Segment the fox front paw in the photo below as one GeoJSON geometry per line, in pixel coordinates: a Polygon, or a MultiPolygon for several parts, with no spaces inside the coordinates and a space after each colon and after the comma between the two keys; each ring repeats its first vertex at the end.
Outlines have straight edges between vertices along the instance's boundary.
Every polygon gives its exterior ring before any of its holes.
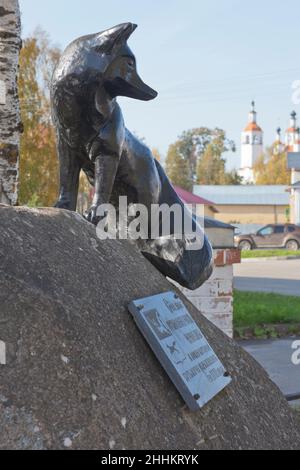
{"type": "Polygon", "coordinates": [[[97,215],[97,211],[99,206],[95,205],[93,205],[89,210],[85,212],[84,216],[87,221],[97,226],[97,225],[101,219],[102,218],[97,215]]]}
{"type": "Polygon", "coordinates": [[[56,208],[68,210],[71,210],[71,202],[69,198],[65,197],[60,197],[54,206],[56,208]]]}
{"type": "Polygon", "coordinates": [[[69,210],[71,210],[70,204],[68,203],[64,203],[60,201],[58,201],[54,206],[54,208],[69,210]]]}

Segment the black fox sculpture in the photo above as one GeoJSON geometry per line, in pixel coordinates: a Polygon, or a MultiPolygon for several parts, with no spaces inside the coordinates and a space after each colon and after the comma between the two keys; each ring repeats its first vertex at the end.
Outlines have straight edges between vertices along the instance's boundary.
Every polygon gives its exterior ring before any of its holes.
{"type": "Polygon", "coordinates": [[[118,196],[127,196],[129,204],[142,204],[150,210],[152,206],[165,204],[171,207],[176,203],[181,209],[182,221],[190,216],[193,224],[193,229],[201,242],[197,249],[191,249],[191,240],[189,235],[183,231],[179,237],[171,219],[171,236],[163,236],[136,241],[137,245],[146,258],[164,274],[188,289],[196,289],[211,276],[213,267],[211,246],[199,225],[177,195],[159,162],[154,159],[149,149],[126,129],[121,110],[116,99],[119,95],[146,101],[156,99],[157,93],[143,82],[138,75],[135,57],[126,42],[137,27],[131,23],[125,23],[99,33],[82,37],[71,43],[64,52],[54,73],[51,88],[52,114],[57,133],[57,143],[60,166],[60,194],[56,207],[76,211],[80,171],[84,171],[90,183],[95,189],[92,205],[85,217],[96,226],[99,220],[97,210],[103,204],[111,203],[117,205],[118,196]]]}

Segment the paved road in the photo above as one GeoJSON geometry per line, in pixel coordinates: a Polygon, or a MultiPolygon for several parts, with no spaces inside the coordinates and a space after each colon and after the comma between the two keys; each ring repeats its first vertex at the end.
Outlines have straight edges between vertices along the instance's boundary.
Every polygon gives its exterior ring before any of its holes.
{"type": "Polygon", "coordinates": [[[292,349],[292,343],[298,339],[297,338],[292,339],[285,339],[260,341],[243,341],[239,344],[262,365],[270,377],[277,385],[285,395],[300,393],[300,365],[297,366],[292,363],[292,354],[296,351],[292,349]]]}
{"type": "Polygon", "coordinates": [[[288,295],[300,296],[300,260],[293,260],[273,261],[268,261],[251,263],[243,263],[234,266],[234,285],[237,290],[246,291],[267,292],[271,292],[288,295]]]}

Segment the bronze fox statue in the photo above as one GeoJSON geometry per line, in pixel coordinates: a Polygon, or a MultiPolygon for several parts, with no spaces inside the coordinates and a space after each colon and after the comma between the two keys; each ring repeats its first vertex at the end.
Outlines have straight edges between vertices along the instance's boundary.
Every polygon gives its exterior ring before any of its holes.
{"type": "MultiPolygon", "coordinates": [[[[131,23],[125,23],[99,33],[82,37],[71,43],[64,52],[53,76],[51,88],[52,114],[57,133],[57,145],[60,164],[60,193],[56,207],[76,211],[80,171],[84,171],[95,190],[92,206],[86,215],[87,219],[96,225],[98,221],[97,210],[100,205],[108,203],[117,195],[128,195],[131,203],[144,204],[149,210],[153,204],[181,205],[183,215],[186,209],[173,188],[159,162],[154,159],[150,150],[126,129],[121,110],[116,99],[119,95],[146,101],[156,99],[157,93],[143,82],[137,72],[135,56],[127,45],[127,41],[137,26],[131,23]]],[[[186,240],[148,239],[140,248],[144,255],[164,274],[177,281],[182,285],[191,289],[198,288],[212,273],[212,249],[204,233],[201,250],[189,251],[186,240]]]]}

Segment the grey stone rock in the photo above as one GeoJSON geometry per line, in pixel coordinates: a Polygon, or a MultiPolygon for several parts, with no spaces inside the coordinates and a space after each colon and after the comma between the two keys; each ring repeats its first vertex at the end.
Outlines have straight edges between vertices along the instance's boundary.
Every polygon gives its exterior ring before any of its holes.
{"type": "Polygon", "coordinates": [[[132,246],[126,242],[116,241],[99,242],[94,228],[75,214],[61,210],[13,208],[1,205],[0,210],[0,339],[7,344],[7,364],[0,367],[0,449],[11,449],[165,449],[300,449],[300,427],[284,398],[259,365],[237,345],[200,315],[198,311],[180,295],[233,378],[233,383],[202,410],[196,413],[190,412],[140,334],[127,310],[127,305],[134,299],[174,289],[160,273],[132,246]]]}

